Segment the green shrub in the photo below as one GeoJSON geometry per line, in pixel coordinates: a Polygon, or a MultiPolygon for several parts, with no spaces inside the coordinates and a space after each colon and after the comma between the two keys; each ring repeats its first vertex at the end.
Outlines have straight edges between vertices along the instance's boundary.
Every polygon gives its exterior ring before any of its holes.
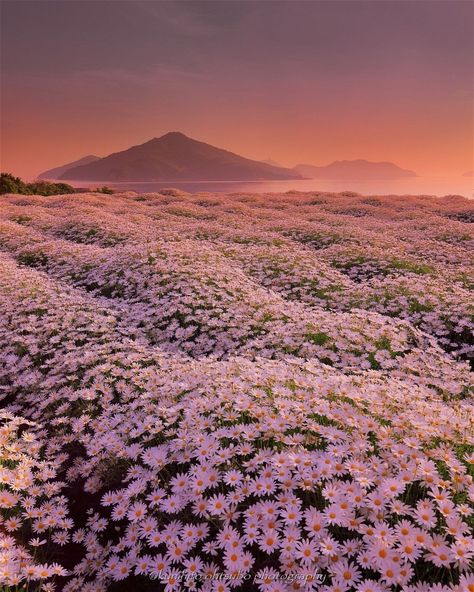
{"type": "Polygon", "coordinates": [[[0,194],[13,193],[17,193],[28,194],[27,185],[18,177],[16,177],[9,173],[0,173],[0,194]]]}
{"type": "Polygon", "coordinates": [[[100,193],[107,194],[111,195],[115,193],[113,189],[107,186],[102,186],[104,187],[96,188],[95,191],[100,193]]]}
{"type": "Polygon", "coordinates": [[[53,195],[68,194],[76,192],[73,187],[65,183],[56,183],[40,180],[38,180],[28,184],[27,185],[30,194],[46,196],[53,195]]]}
{"type": "Polygon", "coordinates": [[[16,177],[9,173],[0,173],[0,194],[12,193],[16,194],[33,195],[40,195],[44,196],[66,194],[74,193],[75,191],[73,187],[65,183],[54,183],[49,181],[37,180],[31,183],[25,183],[18,177],[16,177]]]}

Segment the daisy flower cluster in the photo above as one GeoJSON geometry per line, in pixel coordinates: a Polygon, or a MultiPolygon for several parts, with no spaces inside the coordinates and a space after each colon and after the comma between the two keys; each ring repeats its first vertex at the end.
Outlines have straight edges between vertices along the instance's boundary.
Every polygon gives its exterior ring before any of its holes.
{"type": "Polygon", "coordinates": [[[0,581],[13,589],[25,582],[34,584],[38,582],[45,583],[45,591],[51,580],[58,576],[64,576],[68,573],[60,564],[47,562],[42,548],[51,541],[61,545],[68,541],[73,523],[69,516],[68,503],[67,499],[62,493],[65,483],[58,478],[58,470],[66,456],[58,455],[53,459],[44,460],[42,435],[33,422],[3,411],[0,416],[0,581]]]}
{"type": "Polygon", "coordinates": [[[175,189],[159,193],[87,194],[60,196],[3,196],[0,214],[0,399],[4,411],[0,419],[0,589],[22,591],[102,592],[175,590],[288,592],[294,590],[336,592],[467,592],[474,590],[474,509],[473,260],[474,231],[470,227],[471,203],[462,197],[366,197],[355,194],[186,194],[175,189]]]}

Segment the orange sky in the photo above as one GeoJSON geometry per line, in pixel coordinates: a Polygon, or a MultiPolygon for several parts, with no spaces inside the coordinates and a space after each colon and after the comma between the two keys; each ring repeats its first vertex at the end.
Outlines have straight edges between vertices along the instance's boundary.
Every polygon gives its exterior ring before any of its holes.
{"type": "Polygon", "coordinates": [[[2,2],[1,169],[29,178],[44,170],[92,153],[102,156],[174,130],[255,159],[271,158],[288,167],[298,163],[326,164],[337,159],[388,160],[427,176],[459,175],[473,168],[473,4],[469,1],[400,2],[351,0],[332,2],[131,2],[42,1],[2,2]]]}

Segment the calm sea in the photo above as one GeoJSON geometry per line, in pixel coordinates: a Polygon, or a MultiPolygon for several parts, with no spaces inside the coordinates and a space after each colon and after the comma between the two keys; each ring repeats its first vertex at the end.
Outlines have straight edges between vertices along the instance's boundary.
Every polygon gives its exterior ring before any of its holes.
{"type": "Polygon", "coordinates": [[[122,182],[118,183],[80,182],[71,184],[83,187],[87,186],[93,188],[105,184],[116,189],[125,190],[132,190],[143,193],[160,191],[160,189],[173,187],[191,193],[207,192],[228,193],[240,192],[257,193],[287,192],[292,190],[301,191],[337,192],[346,191],[352,191],[367,195],[388,195],[392,194],[431,195],[441,196],[457,194],[474,199],[474,179],[470,177],[442,178],[431,178],[416,177],[407,179],[389,180],[364,180],[345,181],[319,179],[313,180],[263,181],[230,181],[226,182],[218,181],[196,181],[122,182]]]}

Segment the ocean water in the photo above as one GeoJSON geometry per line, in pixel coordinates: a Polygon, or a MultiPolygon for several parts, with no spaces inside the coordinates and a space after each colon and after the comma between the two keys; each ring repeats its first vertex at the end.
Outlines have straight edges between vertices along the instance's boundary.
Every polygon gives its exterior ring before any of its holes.
{"type": "Polygon", "coordinates": [[[338,192],[345,191],[352,191],[366,195],[388,195],[392,194],[405,195],[430,195],[441,196],[457,194],[470,198],[474,198],[474,177],[436,178],[413,177],[404,179],[388,180],[341,180],[325,179],[303,180],[268,181],[175,181],[102,183],[96,182],[72,182],[73,186],[88,187],[93,188],[105,184],[118,190],[131,190],[143,193],[160,191],[160,189],[173,187],[191,193],[207,192],[228,193],[240,192],[259,193],[278,193],[292,191],[338,192]]]}

